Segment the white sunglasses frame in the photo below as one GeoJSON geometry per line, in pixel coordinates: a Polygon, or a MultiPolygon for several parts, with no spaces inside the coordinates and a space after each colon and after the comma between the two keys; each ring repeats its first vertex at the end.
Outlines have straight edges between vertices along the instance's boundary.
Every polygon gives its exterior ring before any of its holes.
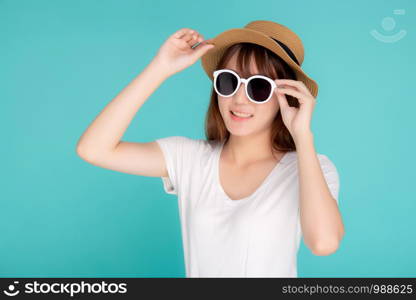
{"type": "Polygon", "coordinates": [[[216,70],[213,72],[214,80],[213,82],[214,88],[217,94],[221,95],[223,97],[231,97],[238,91],[241,84],[242,83],[246,84],[245,85],[245,92],[247,97],[250,101],[255,103],[258,104],[263,104],[267,102],[271,99],[274,89],[278,87],[277,86],[275,82],[270,78],[262,75],[254,75],[246,79],[245,78],[241,78],[235,71],[228,69],[219,69],[221,70],[216,70]],[[249,96],[247,88],[249,81],[256,78],[260,78],[264,79],[270,83],[272,87],[271,90],[270,94],[266,100],[261,102],[257,101],[256,101],[249,96]],[[227,96],[222,94],[217,90],[216,86],[216,82],[219,74],[223,73],[224,72],[229,72],[235,75],[238,79],[237,87],[233,93],[227,96]]]}

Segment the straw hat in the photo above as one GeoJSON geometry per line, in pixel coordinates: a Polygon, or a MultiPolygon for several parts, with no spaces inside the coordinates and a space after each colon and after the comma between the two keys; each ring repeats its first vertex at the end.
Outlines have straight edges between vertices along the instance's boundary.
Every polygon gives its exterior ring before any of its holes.
{"type": "Polygon", "coordinates": [[[235,28],[222,32],[209,42],[216,46],[210,50],[201,57],[201,62],[204,69],[208,76],[213,80],[213,72],[216,68],[218,63],[228,47],[234,44],[244,42],[258,44],[268,49],[276,54],[280,57],[292,68],[296,75],[298,80],[303,82],[310,91],[312,95],[316,98],[318,91],[318,84],[306,74],[301,68],[304,58],[304,48],[301,40],[298,35],[285,26],[271,21],[263,20],[249,22],[244,28],[235,28]]]}

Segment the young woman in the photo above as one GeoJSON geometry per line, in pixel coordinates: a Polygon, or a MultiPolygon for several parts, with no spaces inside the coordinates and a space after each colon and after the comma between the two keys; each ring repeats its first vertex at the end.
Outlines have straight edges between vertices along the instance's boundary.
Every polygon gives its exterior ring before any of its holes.
{"type": "Polygon", "coordinates": [[[316,153],[310,124],[313,110],[316,103],[317,84],[300,69],[303,58],[303,46],[298,36],[285,26],[269,21],[253,21],[242,28],[229,30],[210,40],[205,40],[201,34],[189,28],[183,28],[169,37],[149,65],[124,89],[110,102],[83,134],[77,145],[77,152],[84,160],[101,167],[132,174],[162,178],[165,191],[178,196],[187,277],[297,277],[297,254],[302,234],[307,247],[316,255],[328,255],[336,251],[344,234],[344,228],[338,207],[339,177],[336,167],[326,155],[316,153]],[[214,82],[206,120],[206,139],[196,140],[181,136],[166,137],[145,144],[121,141],[122,136],[140,107],[165,79],[197,62],[201,58],[204,69],[214,82]]]}

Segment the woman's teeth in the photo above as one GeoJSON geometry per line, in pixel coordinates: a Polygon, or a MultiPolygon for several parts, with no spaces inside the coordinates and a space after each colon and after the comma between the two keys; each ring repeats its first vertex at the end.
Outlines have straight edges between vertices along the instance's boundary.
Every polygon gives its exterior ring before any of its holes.
{"type": "Polygon", "coordinates": [[[236,116],[245,118],[254,116],[251,114],[246,114],[232,111],[230,112],[236,116]]]}

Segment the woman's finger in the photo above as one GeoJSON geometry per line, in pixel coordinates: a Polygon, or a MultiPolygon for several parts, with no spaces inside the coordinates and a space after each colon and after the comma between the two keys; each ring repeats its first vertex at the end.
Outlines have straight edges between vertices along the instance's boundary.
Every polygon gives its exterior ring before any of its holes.
{"type": "Polygon", "coordinates": [[[200,36],[199,33],[194,30],[187,33],[185,41],[191,46],[192,46],[199,42],[203,40],[200,36]]]}
{"type": "Polygon", "coordinates": [[[198,43],[198,36],[196,34],[192,34],[191,37],[191,38],[188,42],[188,43],[191,47],[198,43]]]}
{"type": "Polygon", "coordinates": [[[189,29],[187,28],[183,28],[179,30],[173,34],[173,37],[177,38],[181,38],[186,32],[189,29]]]}
{"type": "Polygon", "coordinates": [[[198,42],[202,42],[204,39],[203,35],[201,34],[199,34],[198,37],[198,42]]]}
{"type": "Polygon", "coordinates": [[[191,34],[195,32],[196,31],[190,28],[183,28],[179,30],[173,35],[176,38],[181,38],[185,35],[187,34],[191,34]]]}
{"type": "Polygon", "coordinates": [[[279,103],[280,108],[283,112],[284,111],[289,107],[287,100],[287,99],[284,94],[282,94],[278,92],[276,92],[279,103]]]}
{"type": "Polygon", "coordinates": [[[280,90],[278,92],[286,94],[291,95],[297,98],[301,104],[302,103],[311,102],[304,99],[311,98],[298,91],[292,90],[294,89],[284,88],[280,88],[280,90]]]}
{"type": "Polygon", "coordinates": [[[277,82],[283,84],[288,84],[286,85],[292,86],[296,88],[300,91],[304,93],[306,95],[312,96],[309,90],[304,84],[302,81],[299,81],[287,79],[277,79],[277,82]]]}
{"type": "Polygon", "coordinates": [[[188,42],[192,40],[193,38],[192,34],[189,32],[188,32],[181,38],[185,41],[188,42]]]}
{"type": "Polygon", "coordinates": [[[202,43],[207,44],[212,44],[213,38],[205,40],[203,40],[202,43]]]}

